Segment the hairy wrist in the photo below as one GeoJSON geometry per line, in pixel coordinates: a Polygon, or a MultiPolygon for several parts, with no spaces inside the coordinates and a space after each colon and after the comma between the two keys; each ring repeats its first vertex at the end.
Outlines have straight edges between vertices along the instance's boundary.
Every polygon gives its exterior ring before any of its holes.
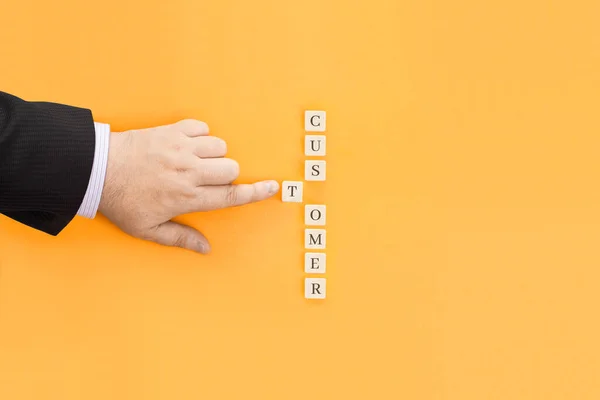
{"type": "Polygon", "coordinates": [[[106,210],[114,207],[114,204],[119,201],[123,194],[122,188],[122,175],[125,169],[124,164],[126,161],[129,144],[131,141],[131,134],[127,132],[119,133],[111,133],[108,155],[106,175],[101,198],[98,210],[104,215],[106,210]]]}

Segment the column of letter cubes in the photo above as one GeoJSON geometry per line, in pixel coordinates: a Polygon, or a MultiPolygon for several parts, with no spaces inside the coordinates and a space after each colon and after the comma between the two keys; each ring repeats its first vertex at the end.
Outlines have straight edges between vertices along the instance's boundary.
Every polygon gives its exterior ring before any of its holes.
{"type": "MultiPolygon", "coordinates": [[[[326,228],[326,205],[318,204],[306,204],[305,209],[305,246],[306,250],[304,264],[305,273],[317,276],[305,278],[305,299],[324,299],[326,295],[326,278],[320,276],[326,273],[326,228]]],[[[305,156],[312,158],[305,160],[305,182],[326,181],[326,160],[320,158],[326,156],[326,135],[317,133],[326,132],[326,112],[307,110],[305,114],[305,131],[310,133],[305,135],[305,156]]]]}
{"type": "MultiPolygon", "coordinates": [[[[305,249],[304,266],[305,273],[314,276],[305,278],[304,290],[306,299],[326,299],[326,280],[323,276],[326,272],[326,228],[326,204],[306,204],[304,218],[305,223],[304,244],[305,249]]],[[[326,154],[326,138],[324,134],[326,127],[326,112],[307,110],[305,114],[305,138],[304,151],[306,156],[312,159],[305,159],[304,172],[304,181],[286,181],[282,181],[282,201],[287,202],[303,203],[304,182],[322,182],[326,180],[326,162],[323,158],[326,154]]]]}

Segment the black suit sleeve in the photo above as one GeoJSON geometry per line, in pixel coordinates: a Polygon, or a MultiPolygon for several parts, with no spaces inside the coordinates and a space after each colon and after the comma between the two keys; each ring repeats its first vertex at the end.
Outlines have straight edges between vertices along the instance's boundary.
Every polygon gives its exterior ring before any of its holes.
{"type": "Polygon", "coordinates": [[[29,226],[52,235],[57,235],[75,216],[83,200],[89,181],[94,157],[95,133],[92,112],[86,109],[54,103],[27,101],[0,91],[0,213],[29,226]]]}

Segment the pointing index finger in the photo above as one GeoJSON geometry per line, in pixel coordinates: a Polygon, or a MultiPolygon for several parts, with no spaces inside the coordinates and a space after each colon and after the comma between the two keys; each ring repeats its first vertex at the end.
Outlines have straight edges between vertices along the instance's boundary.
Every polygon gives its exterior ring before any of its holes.
{"type": "Polygon", "coordinates": [[[279,188],[279,184],[275,181],[264,181],[251,184],[243,184],[216,186],[208,186],[202,187],[203,198],[201,200],[201,211],[205,211],[238,206],[261,201],[268,199],[278,192],[279,188]]]}

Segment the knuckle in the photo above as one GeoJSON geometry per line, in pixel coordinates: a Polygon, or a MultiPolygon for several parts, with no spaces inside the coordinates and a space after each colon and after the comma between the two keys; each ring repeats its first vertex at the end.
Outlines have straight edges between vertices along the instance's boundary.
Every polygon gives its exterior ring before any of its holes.
{"type": "Polygon", "coordinates": [[[171,149],[178,153],[182,150],[182,147],[180,143],[176,142],[175,142],[170,145],[171,149]]]}
{"type": "Polygon", "coordinates": [[[168,153],[163,155],[162,160],[163,165],[168,168],[176,170],[179,166],[179,160],[177,156],[174,154],[168,153]]]}
{"type": "Polygon", "coordinates": [[[189,184],[185,183],[187,184],[182,184],[179,191],[181,195],[181,197],[185,200],[193,199],[197,197],[196,188],[192,186],[194,185],[189,184]]]}
{"type": "Polygon", "coordinates": [[[173,236],[172,241],[172,245],[176,247],[185,247],[186,245],[186,236],[180,233],[175,233],[173,236]]]}
{"type": "Polygon", "coordinates": [[[251,185],[251,193],[249,202],[250,201],[257,201],[259,197],[259,192],[256,186],[257,185],[251,185]]]}
{"type": "Polygon", "coordinates": [[[130,233],[132,236],[137,237],[143,240],[148,241],[154,241],[157,239],[156,228],[152,229],[142,229],[138,227],[131,229],[130,233]]]}
{"type": "Polygon", "coordinates": [[[236,205],[239,199],[239,193],[236,188],[237,187],[231,186],[227,188],[226,193],[226,203],[229,205],[236,205]]]}

